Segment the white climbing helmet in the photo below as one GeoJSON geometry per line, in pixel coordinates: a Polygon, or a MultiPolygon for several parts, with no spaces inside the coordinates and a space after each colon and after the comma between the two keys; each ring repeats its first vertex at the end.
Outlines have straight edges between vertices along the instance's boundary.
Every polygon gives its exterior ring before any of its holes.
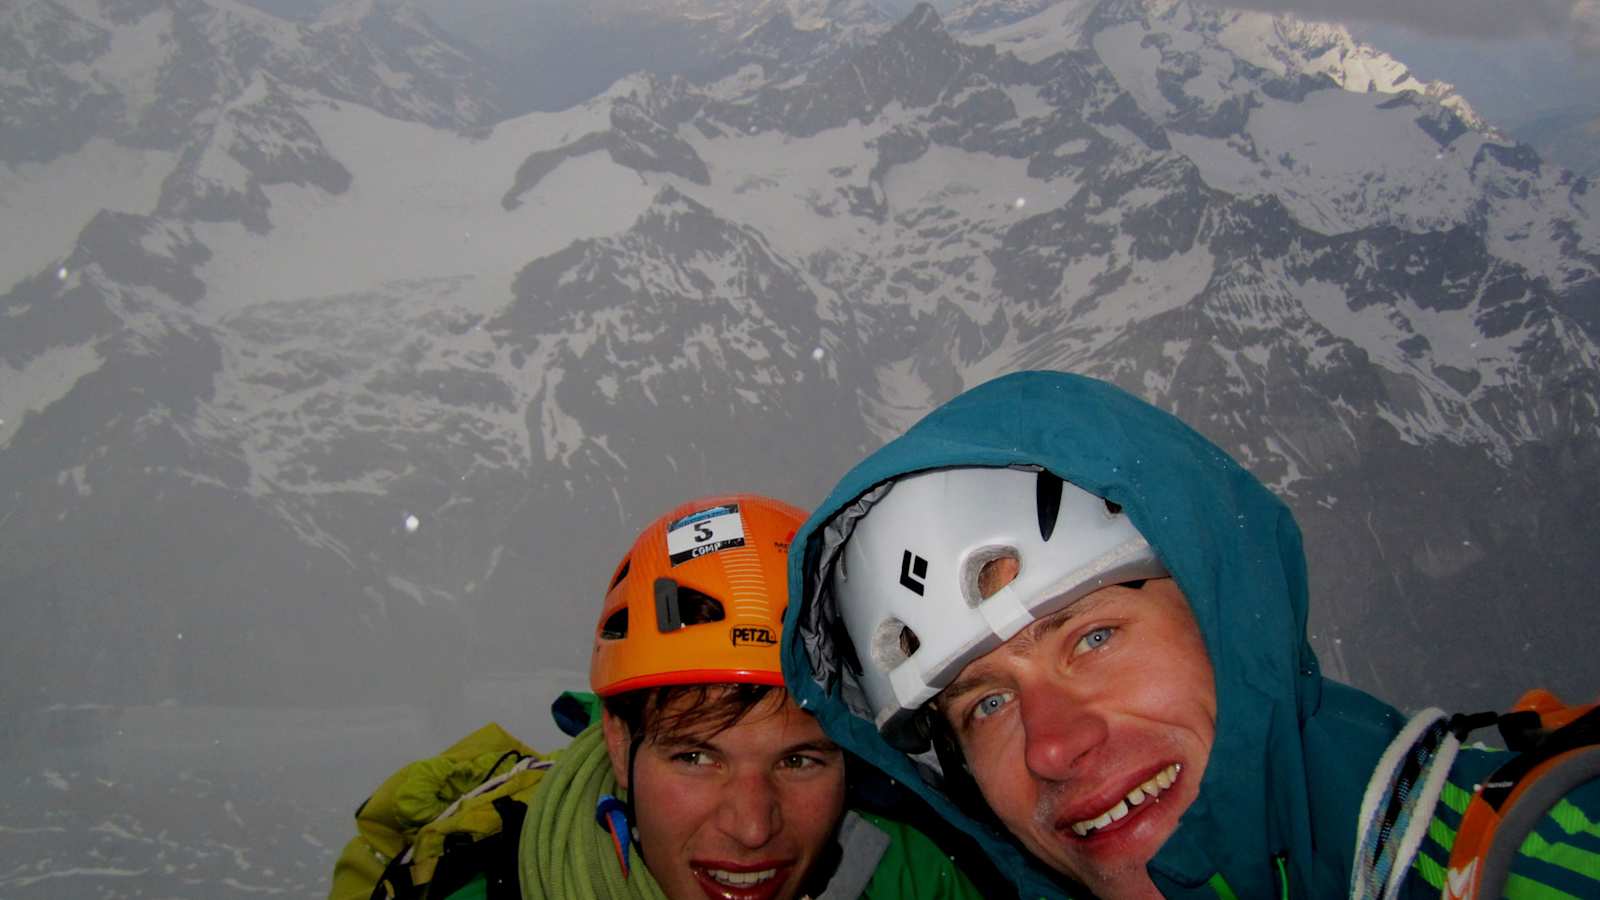
{"type": "Polygon", "coordinates": [[[906,732],[913,715],[973,661],[1008,640],[1032,622],[1064,608],[1098,588],[1168,574],[1150,546],[1118,506],[1038,469],[968,467],[924,471],[900,479],[867,500],[871,505],[855,524],[829,577],[832,592],[863,671],[862,685],[879,731],[895,745],[914,753],[926,740],[906,732]],[[986,564],[1006,557],[1017,559],[1020,568],[1013,581],[984,599],[978,579],[986,564]]]}

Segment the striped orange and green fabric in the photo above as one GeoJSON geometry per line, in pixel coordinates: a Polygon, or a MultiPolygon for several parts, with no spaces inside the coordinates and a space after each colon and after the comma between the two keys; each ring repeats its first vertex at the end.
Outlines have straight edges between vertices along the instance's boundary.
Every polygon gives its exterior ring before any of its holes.
{"type": "MultiPolygon", "coordinates": [[[[1556,803],[1525,838],[1512,865],[1504,896],[1518,900],[1556,900],[1600,897],[1600,781],[1583,784],[1556,803]]],[[[1472,777],[1485,777],[1508,757],[1503,752],[1478,750],[1462,752],[1477,758],[1459,760],[1443,792],[1428,833],[1413,865],[1413,871],[1428,888],[1407,895],[1438,897],[1443,890],[1448,877],[1448,862],[1457,832],[1475,786],[1472,777]]]]}

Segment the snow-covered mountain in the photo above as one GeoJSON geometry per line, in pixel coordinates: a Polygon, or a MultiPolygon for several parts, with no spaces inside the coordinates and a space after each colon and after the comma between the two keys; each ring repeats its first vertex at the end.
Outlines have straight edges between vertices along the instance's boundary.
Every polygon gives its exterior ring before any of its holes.
{"type": "Polygon", "coordinates": [[[925,5],[891,25],[771,3],[768,19],[728,31],[727,64],[690,76],[631,75],[582,105],[496,122],[486,71],[403,4],[345,3],[313,23],[290,24],[225,0],[24,0],[0,15],[7,78],[0,202],[0,588],[12,626],[0,640],[0,701],[11,707],[74,701],[409,698],[446,705],[470,668],[582,667],[597,590],[635,529],[665,505],[706,490],[755,489],[809,504],[860,455],[963,387],[1023,366],[1107,376],[1176,412],[1253,466],[1300,514],[1312,559],[1316,642],[1329,670],[1403,703],[1503,704],[1531,682],[1592,691],[1596,627],[1579,588],[1597,574],[1584,530],[1599,490],[1600,224],[1593,187],[1480,124],[1447,87],[1409,81],[1400,64],[1337,30],[1165,0],[979,1],[941,18],[925,5]]]}
{"type": "Polygon", "coordinates": [[[1498,40],[1487,46],[1480,40],[1424,34],[1401,27],[1367,24],[1358,30],[1362,39],[1399,53],[1417,72],[1453,81],[1483,117],[1505,132],[1538,149],[1542,157],[1592,179],[1600,173],[1600,85],[1600,55],[1584,51],[1572,35],[1534,35],[1512,40],[1498,40]]]}
{"type": "Polygon", "coordinates": [[[200,0],[138,0],[110,4],[87,0],[28,1],[0,10],[7,51],[0,65],[6,87],[5,141],[0,146],[5,163],[45,161],[80,148],[94,138],[110,138],[131,146],[171,149],[183,146],[260,81],[287,83],[333,99],[360,103],[392,116],[458,129],[486,124],[496,116],[482,66],[451,45],[427,20],[404,7],[381,8],[372,0],[339,0],[314,24],[293,24],[237,3],[200,0]]]}

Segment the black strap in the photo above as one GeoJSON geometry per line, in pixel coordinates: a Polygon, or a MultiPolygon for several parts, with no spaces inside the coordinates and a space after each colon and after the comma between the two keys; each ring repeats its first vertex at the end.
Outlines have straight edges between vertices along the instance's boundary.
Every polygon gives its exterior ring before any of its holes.
{"type": "Polygon", "coordinates": [[[968,766],[958,738],[951,727],[938,712],[926,708],[922,713],[928,716],[927,723],[929,738],[940,766],[944,793],[959,810],[983,824],[1005,830],[983,797],[981,790],[968,766]]]}
{"type": "Polygon", "coordinates": [[[493,801],[493,806],[501,818],[502,828],[498,835],[494,835],[495,845],[491,850],[485,874],[487,887],[486,894],[487,900],[521,900],[518,859],[520,836],[527,813],[527,805],[503,795],[493,801]]]}
{"type": "Polygon", "coordinates": [[[449,897],[481,874],[485,879],[487,900],[521,900],[517,860],[521,831],[526,815],[527,805],[504,795],[490,802],[501,820],[501,830],[475,841],[470,833],[458,832],[445,835],[443,851],[427,889],[430,897],[449,897]]]}
{"type": "Polygon", "coordinates": [[[445,834],[441,854],[436,863],[432,879],[428,884],[428,891],[431,896],[447,897],[463,887],[484,870],[486,845],[499,835],[496,835],[475,842],[470,834],[462,832],[445,834]]]}
{"type": "Polygon", "coordinates": [[[409,863],[402,863],[403,853],[390,860],[374,887],[370,900],[414,900],[421,895],[412,881],[409,863]]]}
{"type": "MultiPolygon", "coordinates": [[[[1511,727],[1518,736],[1521,751],[1516,757],[1500,767],[1483,784],[1482,797],[1499,812],[1512,791],[1533,768],[1558,755],[1584,746],[1600,744],[1600,705],[1555,731],[1535,734],[1524,722],[1514,721],[1511,727]]],[[[1503,716],[1501,720],[1501,729],[1507,740],[1508,746],[1512,746],[1512,734],[1508,733],[1505,721],[1512,716],[1503,716]]]]}

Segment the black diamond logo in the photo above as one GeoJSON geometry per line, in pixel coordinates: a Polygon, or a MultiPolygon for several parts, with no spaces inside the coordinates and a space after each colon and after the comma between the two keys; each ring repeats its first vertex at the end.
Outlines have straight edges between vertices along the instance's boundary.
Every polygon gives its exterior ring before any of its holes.
{"type": "Polygon", "coordinates": [[[924,595],[925,589],[924,581],[928,570],[928,560],[914,554],[909,550],[904,550],[902,556],[899,583],[903,586],[920,596],[924,595]]]}

